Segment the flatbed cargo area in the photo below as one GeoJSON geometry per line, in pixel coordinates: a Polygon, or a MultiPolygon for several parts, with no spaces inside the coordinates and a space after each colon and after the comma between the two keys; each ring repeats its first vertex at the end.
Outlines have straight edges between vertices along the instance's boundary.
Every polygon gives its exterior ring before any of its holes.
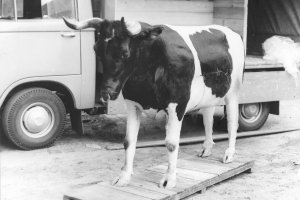
{"type": "Polygon", "coordinates": [[[245,61],[245,69],[259,69],[257,68],[268,69],[283,68],[284,66],[280,63],[274,61],[268,60],[263,59],[261,56],[259,56],[247,55],[245,61]]]}

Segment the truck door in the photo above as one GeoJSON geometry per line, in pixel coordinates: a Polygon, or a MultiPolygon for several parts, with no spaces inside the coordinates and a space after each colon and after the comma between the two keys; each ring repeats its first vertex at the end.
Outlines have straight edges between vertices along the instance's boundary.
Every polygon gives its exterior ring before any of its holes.
{"type": "MultiPolygon", "coordinates": [[[[72,31],[65,26],[61,16],[77,19],[76,0],[15,0],[16,4],[15,6],[17,13],[11,12],[8,16],[15,15],[17,17],[11,17],[1,22],[0,31],[0,51],[6,55],[1,58],[1,68],[5,66],[5,74],[12,77],[5,77],[6,80],[12,79],[17,80],[29,77],[38,76],[51,76],[72,75],[81,74],[80,47],[80,31],[72,31]]],[[[3,17],[12,5],[13,0],[1,0],[2,6],[2,13],[3,17]]]]}

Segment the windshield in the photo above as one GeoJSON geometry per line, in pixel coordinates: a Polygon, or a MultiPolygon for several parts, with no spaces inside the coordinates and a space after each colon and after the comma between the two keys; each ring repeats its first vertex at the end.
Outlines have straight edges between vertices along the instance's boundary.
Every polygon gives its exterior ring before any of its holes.
{"type": "MultiPolygon", "coordinates": [[[[75,0],[16,0],[17,18],[20,19],[61,19],[63,16],[69,18],[76,18],[75,5],[75,0]]],[[[1,9],[0,10],[0,19],[15,19],[14,4],[14,0],[0,0],[1,9]]]]}

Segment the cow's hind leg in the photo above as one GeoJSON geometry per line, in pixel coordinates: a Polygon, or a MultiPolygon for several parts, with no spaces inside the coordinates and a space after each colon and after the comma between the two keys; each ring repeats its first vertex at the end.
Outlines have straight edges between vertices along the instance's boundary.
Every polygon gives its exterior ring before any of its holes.
{"type": "Polygon", "coordinates": [[[229,146],[227,150],[226,148],[225,154],[223,160],[224,163],[227,163],[232,162],[234,157],[235,151],[236,138],[238,126],[238,95],[233,95],[231,96],[226,98],[225,100],[226,104],[227,118],[227,122],[229,138],[229,146]]]}
{"type": "Polygon", "coordinates": [[[166,145],[168,152],[168,168],[166,173],[162,179],[161,180],[159,186],[165,188],[171,188],[175,187],[176,183],[176,170],[177,160],[179,147],[180,131],[181,131],[182,119],[180,122],[178,119],[176,111],[177,104],[171,103],[170,103],[167,110],[168,112],[168,118],[166,126],[166,145]]]}
{"type": "Polygon", "coordinates": [[[213,117],[215,109],[215,107],[208,107],[200,110],[200,114],[201,112],[203,116],[203,122],[205,130],[205,133],[206,137],[201,149],[198,155],[200,157],[206,157],[210,155],[211,155],[213,146],[214,144],[212,136],[213,130],[213,117]]]}
{"type": "Polygon", "coordinates": [[[127,120],[126,136],[124,141],[125,157],[125,162],[121,172],[119,176],[113,181],[113,185],[121,186],[125,186],[130,182],[131,176],[133,173],[133,162],[135,153],[137,138],[138,133],[140,124],[140,117],[142,109],[139,104],[136,103],[128,100],[126,100],[128,113],[127,120]]]}

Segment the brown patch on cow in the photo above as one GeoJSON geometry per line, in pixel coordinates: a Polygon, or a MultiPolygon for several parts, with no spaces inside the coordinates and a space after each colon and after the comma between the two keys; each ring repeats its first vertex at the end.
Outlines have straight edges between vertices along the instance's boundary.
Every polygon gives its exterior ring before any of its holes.
{"type": "Polygon", "coordinates": [[[166,144],[166,148],[167,148],[169,152],[173,152],[176,148],[176,145],[171,143],[167,141],[166,144]]]}
{"type": "Polygon", "coordinates": [[[126,149],[127,151],[127,149],[129,145],[129,143],[127,139],[124,139],[124,143],[123,143],[125,151],[126,149]]]}
{"type": "Polygon", "coordinates": [[[164,73],[164,68],[161,66],[157,68],[155,74],[155,82],[162,77],[163,77],[164,73]]]}

